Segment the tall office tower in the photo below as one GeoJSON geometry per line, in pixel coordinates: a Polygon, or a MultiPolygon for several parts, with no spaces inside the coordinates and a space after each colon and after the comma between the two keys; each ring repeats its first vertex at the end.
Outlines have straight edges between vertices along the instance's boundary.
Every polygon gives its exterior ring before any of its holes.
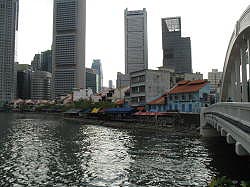
{"type": "Polygon", "coordinates": [[[41,55],[39,54],[35,54],[35,56],[34,56],[32,61],[31,62],[31,67],[33,71],[40,71],[41,69],[41,55]]]}
{"type": "Polygon", "coordinates": [[[169,18],[162,18],[162,37],[163,59],[163,67],[167,68],[174,69],[176,73],[192,73],[192,69],[191,48],[191,42],[189,37],[185,37],[185,38],[181,37],[181,17],[171,17],[169,18]]]}
{"type": "Polygon", "coordinates": [[[109,80],[109,88],[112,89],[113,87],[113,81],[111,80],[109,80]]]}
{"type": "Polygon", "coordinates": [[[87,89],[90,88],[92,89],[93,93],[97,93],[98,77],[97,72],[96,74],[96,70],[90,68],[86,68],[86,87],[87,89]]]}
{"type": "Polygon", "coordinates": [[[85,76],[85,38],[86,16],[86,0],[54,0],[54,13],[53,44],[52,51],[53,73],[53,77],[54,93],[56,98],[63,96],[71,92],[75,88],[81,89],[85,89],[86,85],[85,76]]]}
{"type": "Polygon", "coordinates": [[[42,71],[46,71],[52,73],[52,50],[48,50],[41,53],[41,69],[42,71]]]}
{"type": "Polygon", "coordinates": [[[26,64],[18,64],[17,67],[17,98],[24,99],[30,99],[31,97],[31,75],[32,71],[30,65],[26,64]]]}
{"type": "Polygon", "coordinates": [[[0,0],[0,102],[8,102],[12,100],[16,97],[16,91],[15,58],[16,52],[15,54],[16,48],[16,33],[18,29],[18,21],[19,5],[19,1],[17,0],[0,0]]]}
{"type": "Polygon", "coordinates": [[[51,84],[52,74],[48,72],[42,71],[34,71],[36,72],[32,72],[31,77],[31,98],[37,100],[50,100],[51,98],[51,84]]]}
{"type": "Polygon", "coordinates": [[[92,67],[91,68],[95,70],[96,70],[97,76],[98,74],[98,78],[97,93],[98,93],[100,92],[103,86],[103,74],[101,60],[99,59],[94,59],[92,63],[92,67]]]}
{"type": "Polygon", "coordinates": [[[145,7],[143,10],[129,11],[126,8],[124,13],[125,21],[125,74],[129,74],[132,72],[141,70],[149,68],[148,67],[148,51],[147,30],[147,13],[145,7]]]}

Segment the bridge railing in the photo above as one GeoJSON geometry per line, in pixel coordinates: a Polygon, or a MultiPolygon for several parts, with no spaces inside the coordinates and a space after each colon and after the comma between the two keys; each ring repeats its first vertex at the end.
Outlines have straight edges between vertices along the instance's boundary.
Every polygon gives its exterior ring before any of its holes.
{"type": "Polygon", "coordinates": [[[241,122],[246,123],[250,123],[250,103],[246,103],[242,102],[241,103],[237,102],[229,102],[225,103],[221,102],[210,106],[206,108],[204,108],[203,113],[205,114],[210,112],[214,112],[224,114],[228,116],[231,116],[232,118],[237,120],[237,119],[241,122]]]}
{"type": "Polygon", "coordinates": [[[201,116],[200,132],[203,137],[211,137],[220,135],[226,137],[227,143],[231,144],[235,144],[235,151],[237,155],[244,156],[250,156],[250,103],[244,103],[229,102],[225,103],[218,103],[202,109],[201,116]]]}

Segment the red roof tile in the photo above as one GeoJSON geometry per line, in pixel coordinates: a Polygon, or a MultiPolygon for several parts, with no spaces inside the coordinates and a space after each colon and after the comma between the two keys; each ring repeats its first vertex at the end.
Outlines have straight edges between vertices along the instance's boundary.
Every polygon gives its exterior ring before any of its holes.
{"type": "Polygon", "coordinates": [[[200,90],[202,88],[207,84],[209,83],[205,80],[197,80],[193,81],[186,81],[184,85],[184,81],[179,82],[182,84],[177,83],[177,86],[172,89],[169,93],[171,94],[182,93],[187,93],[196,92],[200,90]]]}
{"type": "Polygon", "coordinates": [[[162,96],[154,100],[153,100],[147,104],[151,105],[157,105],[161,104],[161,105],[165,104],[165,98],[166,97],[162,96]]]}

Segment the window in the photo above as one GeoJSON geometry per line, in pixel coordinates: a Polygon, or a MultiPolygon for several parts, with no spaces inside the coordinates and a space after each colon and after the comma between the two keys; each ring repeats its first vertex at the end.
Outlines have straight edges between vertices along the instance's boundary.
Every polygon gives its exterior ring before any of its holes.
{"type": "Polygon", "coordinates": [[[178,95],[175,95],[175,100],[178,100],[178,95]]]}
{"type": "Polygon", "coordinates": [[[182,100],[185,100],[185,95],[183,93],[182,98],[182,100]]]}
{"type": "Polygon", "coordinates": [[[173,99],[171,94],[169,97],[170,102],[172,99],[173,99]]]}
{"type": "Polygon", "coordinates": [[[182,104],[182,112],[185,112],[185,104],[182,104]]]}
{"type": "Polygon", "coordinates": [[[175,110],[178,111],[178,106],[179,105],[175,104],[175,110]]]}
{"type": "Polygon", "coordinates": [[[191,94],[189,94],[189,100],[193,100],[193,95],[191,94]]]}
{"type": "Polygon", "coordinates": [[[192,104],[189,104],[189,112],[192,112],[192,104]]]}

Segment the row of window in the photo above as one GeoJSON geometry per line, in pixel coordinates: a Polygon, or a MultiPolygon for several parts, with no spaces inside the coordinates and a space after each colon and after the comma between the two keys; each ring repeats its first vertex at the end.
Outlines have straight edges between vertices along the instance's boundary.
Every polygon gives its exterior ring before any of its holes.
{"type": "Polygon", "coordinates": [[[169,98],[170,101],[175,100],[193,100],[194,98],[193,94],[187,94],[189,95],[184,94],[182,95],[170,95],[169,98]]]}
{"type": "Polygon", "coordinates": [[[132,84],[143,82],[145,82],[145,75],[140,75],[142,76],[132,77],[131,80],[132,84]]]}

